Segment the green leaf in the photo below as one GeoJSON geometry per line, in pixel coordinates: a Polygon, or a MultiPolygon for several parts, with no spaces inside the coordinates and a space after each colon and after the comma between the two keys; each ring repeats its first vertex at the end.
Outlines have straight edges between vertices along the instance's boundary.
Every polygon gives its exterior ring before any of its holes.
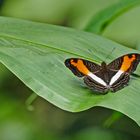
{"type": "MultiPolygon", "coordinates": [[[[139,52],[134,50],[133,50],[96,35],[89,33],[68,28],[61,27],[57,26],[38,23],[31,22],[22,20],[0,17],[0,60],[2,64],[3,64],[26,84],[30,88],[36,93],[48,101],[61,108],[68,111],[76,112],[88,109],[94,106],[101,106],[116,110],[123,113],[133,119],[136,123],[140,125],[140,101],[139,103],[140,95],[140,79],[136,77],[131,77],[130,85],[116,93],[109,93],[106,95],[95,95],[92,91],[85,87],[84,88],[82,80],[76,77],[65,67],[64,62],[66,58],[73,57],[79,57],[99,62],[103,60],[109,62],[115,58],[123,54],[133,52],[139,52]]],[[[137,69],[137,73],[139,73],[140,69],[137,69]]]]}
{"type": "Polygon", "coordinates": [[[114,20],[115,19],[129,10],[135,6],[139,6],[137,5],[140,4],[140,1],[138,0],[123,0],[118,3],[113,5],[112,5],[109,7],[105,9],[100,12],[95,16],[93,17],[85,29],[87,31],[96,33],[100,34],[105,30],[107,26],[113,22],[114,20]]]}

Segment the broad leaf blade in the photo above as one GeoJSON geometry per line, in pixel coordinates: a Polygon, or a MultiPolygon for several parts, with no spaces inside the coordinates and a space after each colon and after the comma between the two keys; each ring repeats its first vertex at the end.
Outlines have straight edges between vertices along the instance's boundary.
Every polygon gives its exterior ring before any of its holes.
{"type": "Polygon", "coordinates": [[[36,93],[40,96],[59,107],[65,110],[75,112],[85,110],[94,106],[101,106],[113,109],[121,112],[125,114],[134,120],[140,125],[140,104],[139,100],[140,96],[140,79],[133,77],[131,79],[130,85],[114,94],[109,92],[107,95],[96,95],[82,85],[82,81],[76,77],[64,66],[64,62],[66,58],[73,57],[79,57],[98,61],[98,62],[106,59],[107,55],[109,55],[106,61],[109,62],[113,59],[123,54],[136,51],[127,48],[123,46],[108,40],[92,34],[84,32],[66,28],[37,23],[30,22],[21,20],[0,17],[0,61],[29,87],[36,93]],[[114,50],[111,55],[112,48],[114,50]]]}
{"type": "Polygon", "coordinates": [[[137,5],[140,4],[140,1],[138,0],[122,0],[124,1],[120,1],[119,3],[112,5],[109,7],[105,9],[100,12],[95,16],[93,17],[85,29],[87,31],[100,34],[103,33],[103,32],[109,24],[111,24],[114,19],[115,19],[126,12],[131,9],[135,6],[139,6],[137,5]]]}

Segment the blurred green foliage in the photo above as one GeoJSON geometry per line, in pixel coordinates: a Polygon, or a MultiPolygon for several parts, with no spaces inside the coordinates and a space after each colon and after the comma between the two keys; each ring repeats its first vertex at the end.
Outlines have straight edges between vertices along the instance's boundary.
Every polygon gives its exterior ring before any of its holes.
{"type": "MultiPolygon", "coordinates": [[[[113,120],[114,116],[111,110],[109,110],[98,107],[79,113],[72,113],[66,112],[48,103],[38,96],[32,105],[34,109],[33,111],[28,110],[28,106],[26,105],[26,101],[32,93],[27,87],[8,70],[2,65],[0,67],[0,140],[61,140],[70,140],[68,139],[80,140],[89,139],[87,140],[97,139],[99,140],[104,138],[104,140],[127,140],[131,139],[140,140],[140,128],[130,119],[120,114],[120,118],[113,122],[109,128],[103,125],[108,119],[113,120]],[[110,117],[112,114],[112,118],[110,117]]],[[[77,1],[71,0],[19,0],[3,0],[1,7],[0,12],[2,16],[7,16],[25,19],[35,21],[61,25],[79,29],[84,29],[92,18],[101,11],[110,6],[115,4],[119,2],[119,0],[75,0],[77,1]]],[[[138,4],[137,7],[132,8],[115,19],[113,21],[106,29],[102,34],[102,35],[111,39],[115,41],[134,48],[138,48],[140,43],[139,41],[140,35],[139,29],[140,21],[139,15],[140,9],[138,4]]]]}

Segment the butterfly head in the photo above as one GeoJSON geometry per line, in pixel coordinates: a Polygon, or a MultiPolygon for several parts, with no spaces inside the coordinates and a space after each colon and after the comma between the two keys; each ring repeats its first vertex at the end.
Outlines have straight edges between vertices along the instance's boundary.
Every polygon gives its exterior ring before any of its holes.
{"type": "Polygon", "coordinates": [[[103,61],[101,64],[101,66],[103,69],[107,67],[107,64],[103,61]]]}

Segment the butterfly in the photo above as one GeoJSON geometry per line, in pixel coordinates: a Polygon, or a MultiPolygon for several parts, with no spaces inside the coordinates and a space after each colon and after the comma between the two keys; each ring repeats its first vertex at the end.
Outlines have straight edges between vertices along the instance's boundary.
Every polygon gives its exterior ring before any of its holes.
{"type": "Polygon", "coordinates": [[[84,59],[78,58],[70,58],[65,60],[65,66],[69,68],[72,72],[75,75],[79,77],[83,77],[84,82],[87,86],[87,87],[95,92],[102,94],[105,94],[110,91],[113,92],[115,92],[127,86],[130,79],[130,74],[132,74],[136,69],[140,61],[140,54],[134,53],[130,53],[132,54],[126,54],[112,61],[111,63],[107,64],[104,62],[101,63],[101,65],[99,65],[95,63],[84,59]]]}

